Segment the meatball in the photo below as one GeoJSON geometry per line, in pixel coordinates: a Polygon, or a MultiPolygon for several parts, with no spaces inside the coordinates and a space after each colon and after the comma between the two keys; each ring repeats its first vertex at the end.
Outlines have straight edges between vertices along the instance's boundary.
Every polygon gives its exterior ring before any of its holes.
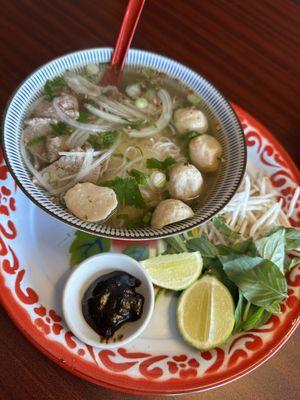
{"type": "Polygon", "coordinates": [[[174,123],[179,133],[184,133],[190,131],[194,131],[198,133],[205,133],[208,128],[208,122],[206,117],[204,113],[198,109],[194,107],[188,107],[186,108],[181,108],[176,110],[174,114],[174,123]]]}
{"type": "Polygon", "coordinates": [[[196,137],[189,142],[189,153],[192,163],[203,172],[212,172],[216,171],[219,165],[222,152],[221,144],[212,136],[208,135],[202,135],[197,137],[196,137]]]}
{"type": "Polygon", "coordinates": [[[72,188],[67,191],[64,198],[68,209],[77,217],[85,221],[94,222],[102,221],[109,217],[116,208],[118,204],[115,192],[111,188],[101,187],[91,183],[87,182],[85,183],[78,183],[72,188]]]}
{"type": "Polygon", "coordinates": [[[201,174],[197,168],[193,165],[189,164],[180,163],[175,165],[171,168],[169,172],[169,176],[168,189],[170,194],[173,198],[181,200],[186,201],[199,196],[203,183],[203,179],[201,174]]]}
{"type": "Polygon", "coordinates": [[[194,214],[193,210],[187,205],[181,201],[176,199],[168,199],[160,202],[155,209],[152,216],[151,223],[151,227],[160,229],[165,226],[188,218],[193,216],[194,214]]]}

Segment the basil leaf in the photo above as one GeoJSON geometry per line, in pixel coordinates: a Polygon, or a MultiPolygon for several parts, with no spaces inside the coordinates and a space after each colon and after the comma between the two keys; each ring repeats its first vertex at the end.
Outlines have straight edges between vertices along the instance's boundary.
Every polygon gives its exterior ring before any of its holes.
{"type": "Polygon", "coordinates": [[[235,303],[237,302],[238,298],[238,289],[234,282],[231,281],[226,274],[223,269],[221,262],[217,259],[206,258],[202,256],[203,260],[203,264],[206,272],[210,275],[214,276],[225,285],[230,292],[233,298],[235,303]]]}
{"type": "Polygon", "coordinates": [[[240,289],[238,292],[239,296],[237,305],[235,309],[235,323],[233,333],[237,333],[242,331],[244,310],[246,303],[246,301],[241,291],[240,289]]]}
{"type": "Polygon", "coordinates": [[[253,256],[257,255],[255,250],[254,255],[251,248],[253,243],[252,239],[248,239],[243,241],[242,241],[235,244],[231,246],[224,245],[222,244],[216,245],[217,250],[219,255],[230,255],[234,254],[239,255],[245,255],[245,254],[253,256]]]}
{"type": "Polygon", "coordinates": [[[78,264],[90,256],[104,252],[109,252],[111,245],[111,240],[109,239],[96,236],[80,231],[76,231],[75,234],[74,239],[69,249],[69,253],[71,254],[70,261],[70,266],[72,267],[78,264]]]}
{"type": "Polygon", "coordinates": [[[237,232],[236,232],[229,227],[222,218],[218,217],[214,217],[212,221],[215,228],[221,232],[224,236],[229,237],[234,239],[238,239],[240,236],[241,235],[237,232]]]}
{"type": "Polygon", "coordinates": [[[286,250],[296,249],[296,248],[300,247],[300,229],[294,228],[286,228],[285,231],[285,236],[286,250]]]}
{"type": "Polygon", "coordinates": [[[251,306],[247,319],[243,322],[242,326],[242,330],[245,331],[255,328],[259,327],[265,323],[269,318],[271,314],[262,307],[252,306],[251,306]]]}
{"type": "Polygon", "coordinates": [[[168,245],[175,253],[179,253],[188,251],[185,241],[185,240],[182,235],[179,235],[175,236],[163,239],[165,240],[165,241],[168,245]]]}
{"type": "Polygon", "coordinates": [[[281,314],[281,308],[279,303],[277,302],[275,302],[270,305],[265,307],[267,311],[271,313],[272,314],[278,315],[281,314]]]}
{"type": "Polygon", "coordinates": [[[271,260],[265,260],[260,257],[254,257],[244,256],[231,259],[228,257],[220,256],[220,259],[223,264],[223,268],[228,277],[237,285],[242,292],[245,298],[253,304],[264,307],[270,306],[275,302],[281,302],[287,297],[287,284],[284,275],[276,265],[271,260]]]}
{"type": "Polygon", "coordinates": [[[202,257],[214,258],[218,256],[218,251],[217,247],[210,242],[205,234],[202,234],[200,237],[191,239],[186,242],[188,243],[186,243],[188,251],[192,252],[196,251],[200,251],[202,257]]]}
{"type": "Polygon", "coordinates": [[[123,251],[123,253],[133,258],[138,261],[142,261],[148,259],[149,257],[149,250],[148,245],[128,245],[123,251]]]}
{"type": "Polygon", "coordinates": [[[285,233],[284,229],[280,229],[275,232],[270,235],[271,236],[264,237],[258,240],[254,241],[254,244],[257,250],[259,256],[263,257],[262,258],[270,260],[279,267],[280,271],[284,273],[285,246],[285,233]]]}

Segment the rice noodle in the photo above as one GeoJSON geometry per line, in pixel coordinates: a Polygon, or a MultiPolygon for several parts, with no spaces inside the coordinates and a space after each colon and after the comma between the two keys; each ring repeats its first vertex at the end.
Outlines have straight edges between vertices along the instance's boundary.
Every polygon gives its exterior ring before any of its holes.
{"type": "MultiPolygon", "coordinates": [[[[74,157],[83,157],[85,154],[85,152],[81,151],[71,151],[69,152],[61,152],[57,153],[61,156],[74,157]]],[[[95,151],[93,155],[96,156],[98,156],[103,153],[100,151],[95,151]]]]}
{"type": "Polygon", "coordinates": [[[82,123],[77,121],[70,118],[63,112],[59,106],[59,98],[55,98],[53,101],[53,105],[56,112],[60,119],[60,120],[73,127],[82,130],[86,130],[95,132],[111,130],[111,126],[105,125],[86,123],[82,123]]]}
{"type": "Polygon", "coordinates": [[[155,135],[166,127],[169,123],[171,119],[172,115],[172,101],[170,96],[168,92],[164,89],[160,89],[158,92],[158,96],[162,103],[162,110],[161,114],[159,118],[153,125],[140,130],[133,130],[128,132],[128,136],[133,137],[139,138],[143,138],[155,135]]]}
{"type": "Polygon", "coordinates": [[[116,115],[129,119],[134,117],[135,118],[145,118],[146,114],[142,112],[135,107],[131,105],[126,105],[117,101],[113,100],[110,99],[105,96],[100,96],[99,99],[95,100],[100,106],[116,115]]]}

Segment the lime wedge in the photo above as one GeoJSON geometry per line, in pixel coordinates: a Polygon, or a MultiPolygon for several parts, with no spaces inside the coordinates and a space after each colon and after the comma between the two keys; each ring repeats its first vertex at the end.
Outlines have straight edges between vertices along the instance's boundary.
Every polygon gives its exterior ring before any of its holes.
{"type": "Polygon", "coordinates": [[[184,253],[158,256],[146,260],[142,262],[143,267],[146,269],[155,285],[168,289],[175,290],[181,290],[185,289],[193,283],[199,278],[203,264],[200,252],[193,252],[189,253],[184,253]]]}
{"type": "Polygon", "coordinates": [[[208,350],[224,343],[231,333],[234,326],[234,303],[231,295],[227,288],[219,281],[215,277],[206,275],[196,282],[181,294],[178,304],[177,313],[177,321],[180,333],[187,342],[198,349],[203,350],[208,350]]]}

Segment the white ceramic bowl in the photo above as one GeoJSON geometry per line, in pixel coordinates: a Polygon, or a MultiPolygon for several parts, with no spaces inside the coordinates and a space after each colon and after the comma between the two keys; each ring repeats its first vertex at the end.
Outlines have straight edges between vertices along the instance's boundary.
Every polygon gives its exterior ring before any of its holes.
{"type": "Polygon", "coordinates": [[[215,182],[207,185],[203,201],[195,209],[195,215],[185,220],[157,229],[149,227],[133,228],[113,228],[108,225],[80,220],[61,205],[54,202],[50,194],[32,182],[32,178],[23,161],[20,149],[21,137],[28,111],[41,94],[46,80],[62,74],[66,69],[78,70],[88,63],[110,62],[113,50],[109,48],[98,48],[84,50],[62,56],[39,68],[22,83],[15,93],[7,107],[3,122],[2,147],[7,164],[13,176],[24,193],[38,206],[59,220],[69,224],[73,227],[96,235],[113,238],[135,240],[155,239],[181,233],[194,228],[206,222],[219,212],[231,199],[240,185],[244,174],[246,163],[246,147],[244,135],[241,125],[232,107],[220,92],[209,82],[199,74],[179,62],[157,54],[135,49],[130,49],[126,58],[126,66],[131,68],[136,67],[154,68],[180,81],[200,95],[203,100],[202,109],[210,120],[214,119],[218,123],[219,127],[216,137],[223,149],[223,165],[219,170],[215,182]]]}
{"type": "Polygon", "coordinates": [[[62,307],[65,320],[73,334],[83,342],[92,346],[103,348],[111,348],[123,346],[136,338],[141,334],[148,324],[153,312],[154,304],[154,289],[149,275],[136,260],[124,254],[112,253],[104,253],[90,257],[82,262],[71,274],[65,286],[63,294],[63,302],[62,307]],[[86,321],[82,312],[82,299],[89,286],[100,276],[116,270],[124,271],[132,275],[140,280],[142,284],[135,290],[139,293],[143,295],[145,300],[142,315],[140,319],[134,322],[130,322],[126,323],[116,332],[116,336],[121,333],[123,339],[112,342],[113,338],[107,343],[101,343],[99,334],[92,329],[86,321]]]}

